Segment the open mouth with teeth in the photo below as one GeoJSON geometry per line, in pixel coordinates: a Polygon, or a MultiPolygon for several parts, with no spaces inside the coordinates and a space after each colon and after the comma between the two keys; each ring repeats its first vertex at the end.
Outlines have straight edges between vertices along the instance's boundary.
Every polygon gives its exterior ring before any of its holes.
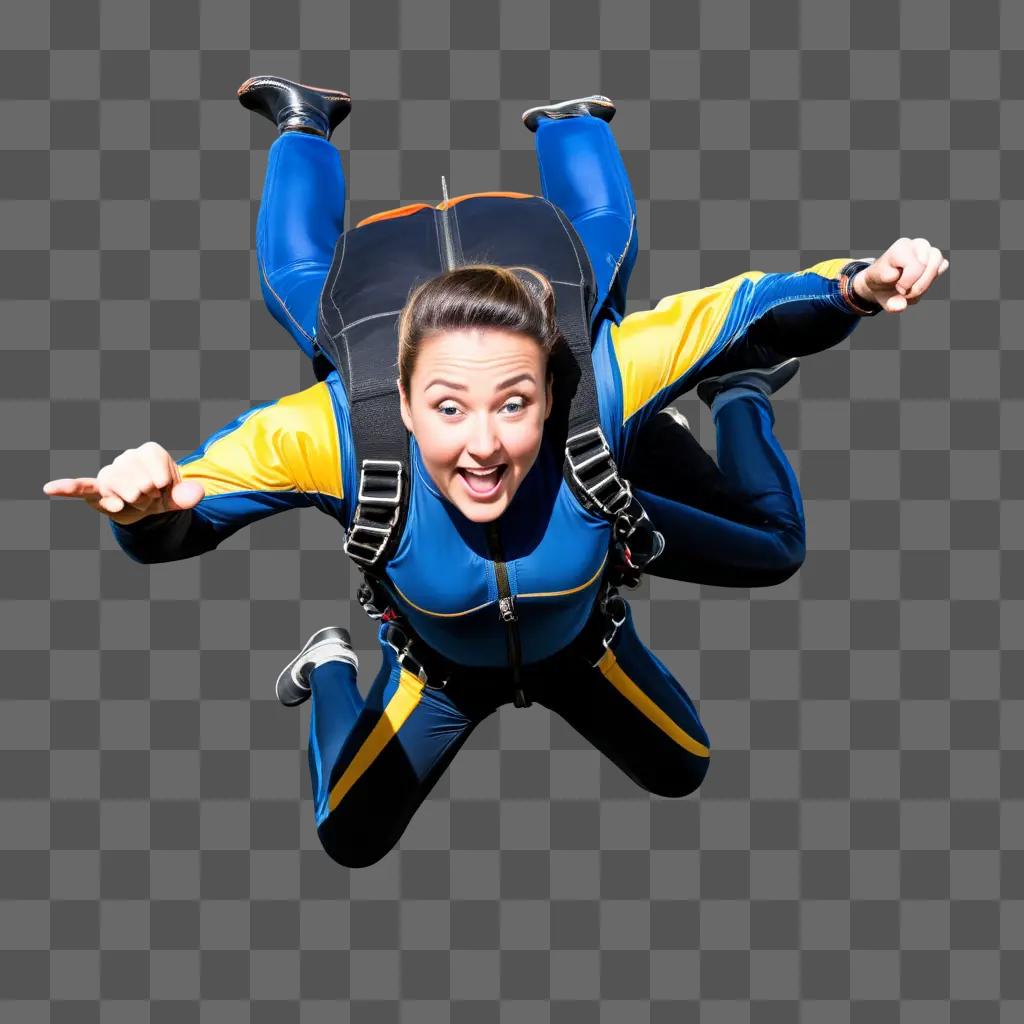
{"type": "Polygon", "coordinates": [[[496,492],[502,481],[506,468],[506,464],[501,464],[483,472],[462,467],[458,467],[458,472],[465,482],[469,492],[478,497],[486,497],[496,492]]]}

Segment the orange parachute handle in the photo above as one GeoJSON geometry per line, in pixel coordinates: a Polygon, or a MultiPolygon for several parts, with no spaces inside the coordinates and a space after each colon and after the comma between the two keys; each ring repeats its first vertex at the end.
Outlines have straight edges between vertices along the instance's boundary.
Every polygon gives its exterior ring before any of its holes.
{"type": "MultiPolygon", "coordinates": [[[[428,207],[429,204],[417,203],[377,213],[363,219],[355,226],[359,228],[376,221],[406,216],[428,207]]],[[[514,192],[491,191],[462,195],[448,200],[447,204],[443,201],[436,205],[435,209],[444,209],[452,206],[465,199],[492,196],[514,198],[536,198],[530,195],[514,192]]]]}

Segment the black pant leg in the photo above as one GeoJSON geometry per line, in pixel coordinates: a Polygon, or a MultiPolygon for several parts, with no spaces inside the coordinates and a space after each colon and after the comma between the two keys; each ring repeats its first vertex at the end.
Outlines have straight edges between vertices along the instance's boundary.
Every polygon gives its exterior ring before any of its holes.
{"type": "Polygon", "coordinates": [[[669,416],[658,413],[648,420],[638,433],[633,449],[620,469],[636,490],[643,490],[733,521],[748,523],[760,521],[742,495],[733,489],[717,464],[691,432],[669,416]]]}

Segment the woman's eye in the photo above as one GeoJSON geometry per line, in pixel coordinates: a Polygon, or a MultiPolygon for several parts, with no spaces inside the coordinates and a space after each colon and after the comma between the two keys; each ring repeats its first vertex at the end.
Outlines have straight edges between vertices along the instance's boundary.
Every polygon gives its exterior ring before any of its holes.
{"type": "MultiPolygon", "coordinates": [[[[437,411],[441,414],[443,418],[454,418],[460,411],[457,405],[451,404],[442,404],[437,407],[437,411]]],[[[518,413],[525,408],[525,400],[521,399],[511,399],[502,406],[502,409],[507,410],[511,407],[512,414],[518,413]]]]}

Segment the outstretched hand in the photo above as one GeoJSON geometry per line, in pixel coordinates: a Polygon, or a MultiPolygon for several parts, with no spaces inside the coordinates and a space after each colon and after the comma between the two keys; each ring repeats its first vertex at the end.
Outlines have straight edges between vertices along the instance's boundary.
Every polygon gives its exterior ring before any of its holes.
{"type": "Polygon", "coordinates": [[[882,255],[853,277],[852,286],[854,293],[862,299],[879,304],[885,312],[898,313],[917,303],[938,276],[947,270],[950,262],[924,238],[909,239],[905,237],[899,239],[882,255]]]}
{"type": "Polygon", "coordinates": [[[164,448],[152,441],[134,449],[128,449],[99,471],[96,477],[64,478],[49,481],[44,486],[44,492],[51,496],[79,498],[120,525],[129,525],[149,515],[192,508],[204,497],[205,491],[202,484],[194,480],[183,480],[176,462],[164,448]]]}

